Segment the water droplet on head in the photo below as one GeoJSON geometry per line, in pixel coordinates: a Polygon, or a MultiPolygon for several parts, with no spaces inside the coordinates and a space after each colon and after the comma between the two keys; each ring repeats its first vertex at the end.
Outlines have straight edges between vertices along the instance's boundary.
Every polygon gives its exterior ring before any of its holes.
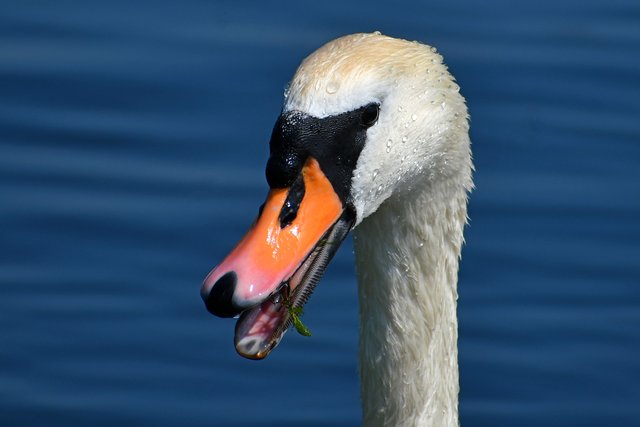
{"type": "Polygon", "coordinates": [[[399,112],[402,112],[403,111],[403,107],[401,106],[399,106],[398,109],[399,112]]]}
{"type": "Polygon", "coordinates": [[[403,136],[402,141],[402,143],[406,143],[408,139],[407,136],[403,136]]]}
{"type": "Polygon", "coordinates": [[[411,117],[412,121],[416,121],[417,119],[417,115],[415,114],[414,113],[411,117]]]}
{"type": "Polygon", "coordinates": [[[430,49],[432,51],[430,52],[437,53],[437,48],[432,46],[430,49]]]}
{"type": "Polygon", "coordinates": [[[381,32],[376,30],[376,31],[373,32],[374,35],[381,35],[381,32]]]}
{"type": "Polygon", "coordinates": [[[337,82],[333,81],[332,81],[330,82],[329,82],[326,88],[326,92],[330,94],[332,94],[336,93],[339,87],[339,85],[337,82]]]}
{"type": "Polygon", "coordinates": [[[379,171],[377,169],[373,171],[372,178],[373,180],[374,178],[374,181],[377,176],[379,171]]]}
{"type": "Polygon", "coordinates": [[[443,101],[440,106],[441,106],[441,109],[444,110],[446,106],[446,102],[444,101],[443,101]]]}

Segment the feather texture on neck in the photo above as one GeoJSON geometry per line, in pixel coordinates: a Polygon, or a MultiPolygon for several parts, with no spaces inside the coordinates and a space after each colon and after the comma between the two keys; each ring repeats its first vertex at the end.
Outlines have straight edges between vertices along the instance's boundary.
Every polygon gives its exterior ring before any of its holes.
{"type": "Polygon", "coordinates": [[[411,192],[388,200],[355,230],[355,245],[359,286],[360,320],[360,370],[364,426],[458,426],[458,403],[457,322],[456,311],[458,262],[463,241],[463,230],[466,219],[467,188],[451,180],[432,185],[416,187],[411,192]]]}

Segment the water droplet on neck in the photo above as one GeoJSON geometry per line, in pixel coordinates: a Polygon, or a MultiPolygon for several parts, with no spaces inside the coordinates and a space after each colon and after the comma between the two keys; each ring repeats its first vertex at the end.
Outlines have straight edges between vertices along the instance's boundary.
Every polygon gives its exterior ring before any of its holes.
{"type": "Polygon", "coordinates": [[[417,119],[417,115],[415,114],[414,113],[411,117],[412,121],[416,121],[417,119]]]}
{"type": "Polygon", "coordinates": [[[408,139],[407,136],[403,136],[402,141],[402,143],[406,143],[408,139]]]}
{"type": "Polygon", "coordinates": [[[376,30],[376,31],[373,32],[374,35],[381,35],[381,32],[376,30]]]}
{"type": "Polygon", "coordinates": [[[398,112],[402,112],[403,111],[403,107],[401,106],[398,107],[398,112]]]}
{"type": "Polygon", "coordinates": [[[339,87],[339,85],[337,82],[333,81],[331,82],[329,82],[326,88],[326,92],[330,94],[332,94],[336,93],[339,87]]]}
{"type": "Polygon", "coordinates": [[[437,53],[437,48],[432,46],[430,49],[432,51],[430,52],[437,53]]]}
{"type": "Polygon", "coordinates": [[[377,169],[375,171],[374,169],[372,176],[372,178],[374,181],[377,176],[379,172],[377,169]]]}

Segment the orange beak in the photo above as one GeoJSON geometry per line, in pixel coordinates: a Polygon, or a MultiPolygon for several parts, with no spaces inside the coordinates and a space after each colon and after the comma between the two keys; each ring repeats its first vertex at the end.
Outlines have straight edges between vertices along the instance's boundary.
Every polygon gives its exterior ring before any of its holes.
{"type": "Polygon", "coordinates": [[[351,228],[352,221],[346,218],[343,204],[315,159],[309,157],[301,171],[302,186],[294,184],[291,188],[272,189],[257,220],[241,241],[223,261],[209,273],[202,286],[201,293],[208,310],[215,315],[222,317],[232,317],[244,312],[236,328],[236,347],[241,354],[250,358],[263,358],[277,344],[291,322],[287,307],[303,305],[319,278],[318,271],[323,269],[337,249],[336,241],[340,243],[351,228]]]}

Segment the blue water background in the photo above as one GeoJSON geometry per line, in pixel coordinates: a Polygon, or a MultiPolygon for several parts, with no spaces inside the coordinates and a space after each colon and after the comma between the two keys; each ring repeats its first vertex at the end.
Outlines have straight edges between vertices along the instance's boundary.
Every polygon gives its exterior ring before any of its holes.
{"type": "Polygon", "coordinates": [[[359,2],[107,1],[3,1],[0,6],[0,424],[4,426],[356,426],[360,424],[357,370],[357,300],[351,241],[341,249],[307,307],[305,321],[315,334],[310,340],[291,332],[267,360],[257,363],[237,357],[232,344],[234,321],[210,317],[198,296],[201,279],[239,239],[256,214],[267,188],[263,173],[271,127],[280,110],[284,86],[303,57],[328,40],[347,33],[375,30],[436,45],[461,85],[470,107],[477,188],[472,196],[459,287],[461,410],[462,426],[639,426],[640,414],[640,3],[633,0],[359,2]]]}

